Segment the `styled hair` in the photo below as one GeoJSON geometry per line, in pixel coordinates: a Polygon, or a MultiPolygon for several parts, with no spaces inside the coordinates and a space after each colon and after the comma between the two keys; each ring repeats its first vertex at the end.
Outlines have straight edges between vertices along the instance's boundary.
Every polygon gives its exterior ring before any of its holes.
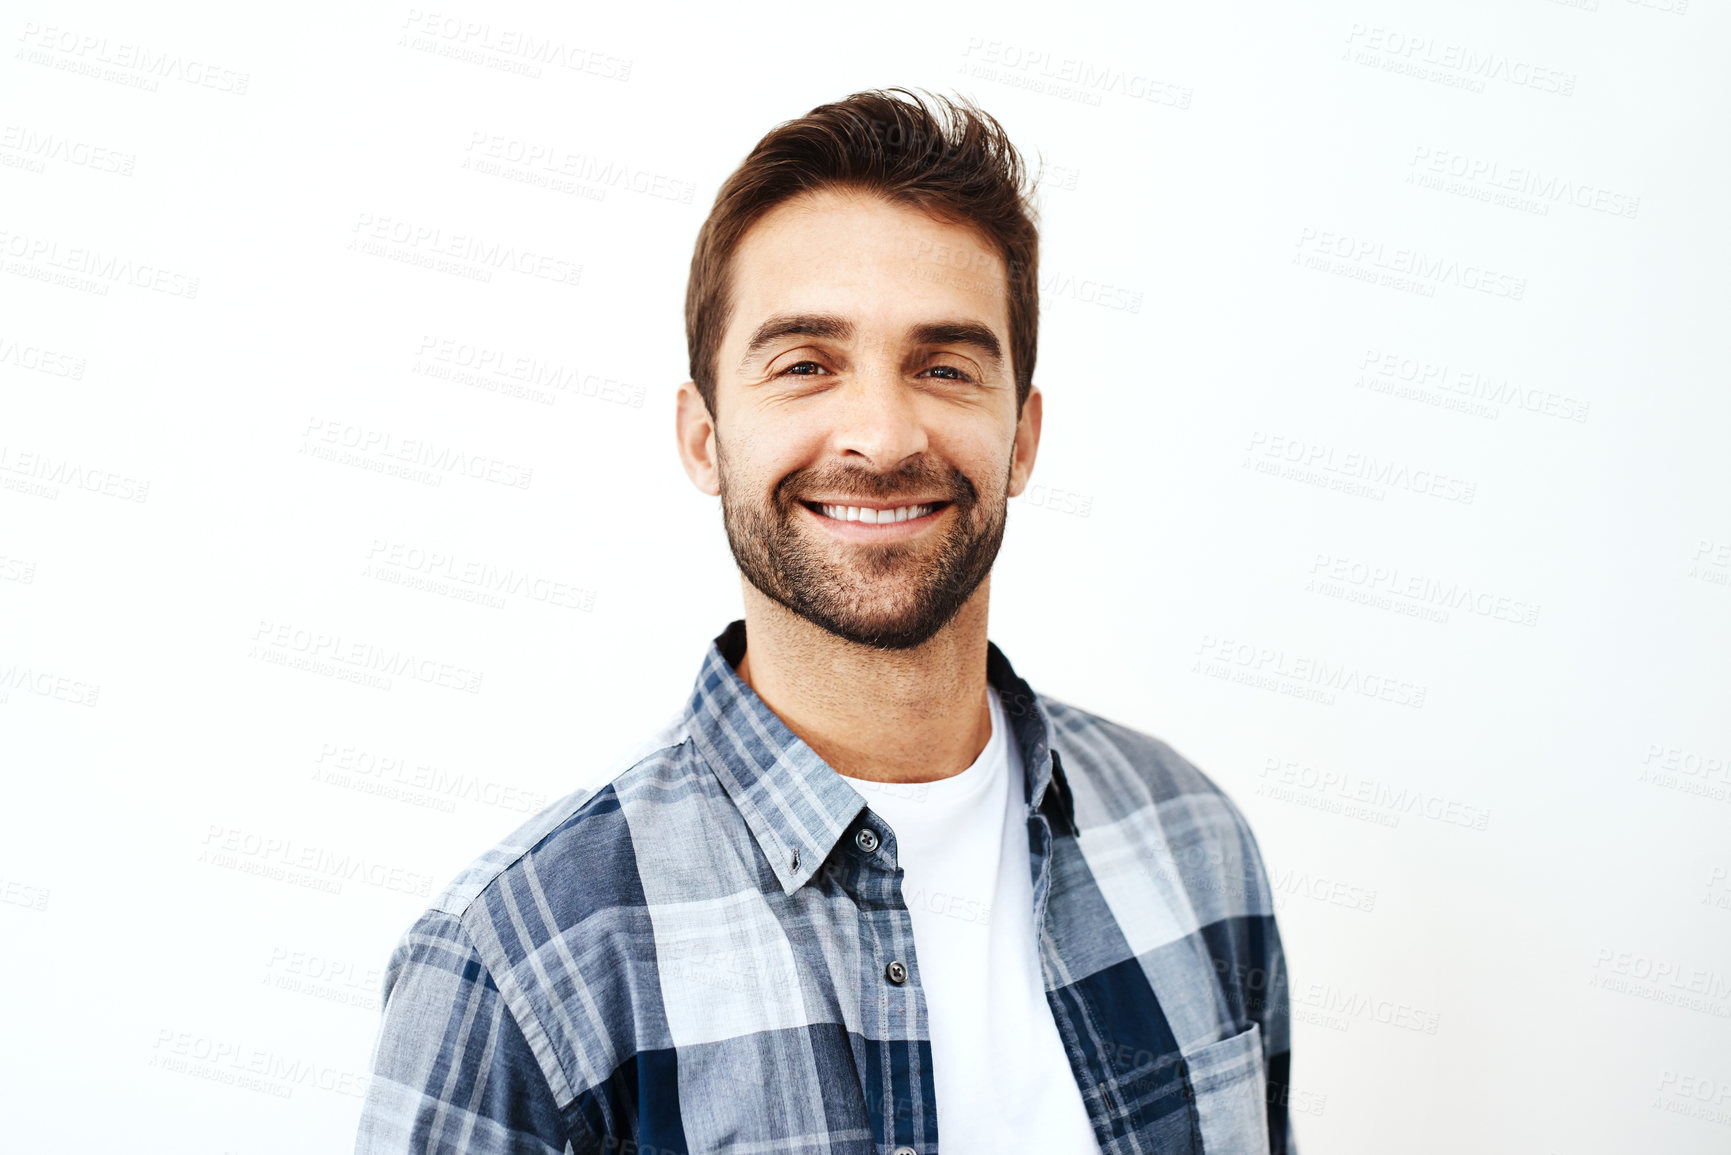
{"type": "Polygon", "coordinates": [[[711,415],[715,415],[716,358],[733,309],[731,266],[739,241],[769,210],[796,196],[828,188],[852,189],[921,209],[934,219],[971,228],[1000,253],[1007,271],[1010,357],[1014,368],[1018,416],[1031,387],[1037,347],[1038,311],[1038,228],[1024,162],[997,120],[970,102],[893,88],[860,92],[777,126],[762,138],[722,186],[697,238],[687,288],[685,316],[691,376],[711,415]]]}

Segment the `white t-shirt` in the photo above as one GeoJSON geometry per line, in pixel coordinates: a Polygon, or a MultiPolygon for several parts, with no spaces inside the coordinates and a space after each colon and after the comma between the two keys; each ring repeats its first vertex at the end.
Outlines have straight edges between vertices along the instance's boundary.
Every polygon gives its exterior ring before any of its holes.
{"type": "Polygon", "coordinates": [[[1002,1155],[1013,1151],[1099,1152],[1088,1116],[1045,995],[1035,936],[1022,761],[997,693],[988,688],[992,738],[972,765],[952,777],[926,783],[894,784],[847,778],[894,832],[928,1013],[940,1140],[944,1155],[1002,1155]]]}

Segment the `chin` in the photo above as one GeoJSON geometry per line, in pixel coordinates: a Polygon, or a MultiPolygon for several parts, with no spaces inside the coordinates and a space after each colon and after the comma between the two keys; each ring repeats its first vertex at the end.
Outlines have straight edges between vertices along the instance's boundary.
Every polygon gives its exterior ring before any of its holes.
{"type": "Polygon", "coordinates": [[[897,630],[849,630],[845,632],[831,629],[832,634],[854,644],[878,650],[893,651],[904,651],[916,648],[931,639],[937,631],[922,631],[910,633],[897,630]]]}
{"type": "Polygon", "coordinates": [[[830,614],[819,612],[802,612],[802,616],[834,635],[856,644],[884,650],[908,650],[923,644],[940,632],[950,619],[935,620],[929,615],[903,609],[895,612],[830,614]]]}

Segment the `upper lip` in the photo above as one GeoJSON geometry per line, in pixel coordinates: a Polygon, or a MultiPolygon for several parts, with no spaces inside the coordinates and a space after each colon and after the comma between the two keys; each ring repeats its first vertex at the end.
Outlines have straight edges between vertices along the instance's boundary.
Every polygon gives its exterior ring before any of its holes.
{"type": "Polygon", "coordinates": [[[829,499],[825,498],[805,498],[799,499],[810,504],[879,509],[892,509],[922,505],[932,505],[942,503],[948,499],[933,497],[929,498],[903,499],[892,501],[873,501],[854,498],[829,499]]]}

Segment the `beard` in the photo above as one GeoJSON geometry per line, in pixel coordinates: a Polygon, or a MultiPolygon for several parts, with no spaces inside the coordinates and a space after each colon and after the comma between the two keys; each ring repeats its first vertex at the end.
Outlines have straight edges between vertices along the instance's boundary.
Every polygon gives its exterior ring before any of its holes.
{"type": "Polygon", "coordinates": [[[921,460],[886,475],[841,468],[796,471],[783,478],[766,500],[754,500],[732,489],[724,452],[717,437],[717,462],[725,529],[736,564],[750,583],[767,597],[833,635],[861,646],[900,651],[924,644],[951,621],[989,573],[1001,545],[1007,516],[1008,466],[997,502],[985,503],[965,474],[921,460]],[[876,544],[824,538],[816,527],[802,525],[801,494],[883,501],[937,495],[950,506],[936,515],[950,517],[936,542],[929,539],[876,544]]]}

